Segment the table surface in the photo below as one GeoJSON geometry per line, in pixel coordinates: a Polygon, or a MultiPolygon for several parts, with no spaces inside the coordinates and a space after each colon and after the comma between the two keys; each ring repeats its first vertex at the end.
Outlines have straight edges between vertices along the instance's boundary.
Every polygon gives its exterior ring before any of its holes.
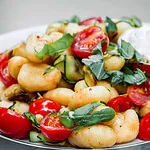
{"type": "MultiPolygon", "coordinates": [[[[90,1],[86,0],[44,0],[43,1],[39,0],[27,0],[23,1],[17,0],[0,0],[0,34],[15,30],[44,24],[48,24],[57,21],[57,20],[68,19],[74,15],[82,16],[80,17],[82,18],[86,18],[94,16],[101,16],[103,17],[108,16],[112,18],[119,18],[123,16],[131,16],[135,15],[139,17],[142,21],[146,22],[150,22],[150,16],[149,18],[150,10],[150,0],[125,0],[127,1],[121,0],[94,0],[90,1]]],[[[37,148],[26,146],[8,141],[4,139],[0,139],[0,150],[14,150],[18,149],[19,150],[39,150],[41,149],[37,148]]],[[[150,149],[150,145],[148,144],[144,146],[134,147],[130,149],[132,150],[146,150],[150,149]]]]}

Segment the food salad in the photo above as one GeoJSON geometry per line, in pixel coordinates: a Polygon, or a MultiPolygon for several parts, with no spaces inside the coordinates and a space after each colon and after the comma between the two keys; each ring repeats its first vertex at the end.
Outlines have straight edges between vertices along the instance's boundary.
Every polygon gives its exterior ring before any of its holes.
{"type": "Polygon", "coordinates": [[[15,139],[29,139],[30,142],[39,143],[39,142],[50,145],[56,145],[72,147],[89,148],[105,148],[114,146],[116,144],[121,144],[130,142],[136,139],[146,140],[150,140],[150,75],[149,55],[150,45],[148,42],[150,29],[143,26],[141,21],[136,17],[126,17],[116,20],[110,18],[92,17],[81,21],[78,16],[74,16],[70,19],[56,22],[49,25],[45,33],[31,33],[25,41],[20,43],[0,54],[0,131],[2,135],[15,139]]]}

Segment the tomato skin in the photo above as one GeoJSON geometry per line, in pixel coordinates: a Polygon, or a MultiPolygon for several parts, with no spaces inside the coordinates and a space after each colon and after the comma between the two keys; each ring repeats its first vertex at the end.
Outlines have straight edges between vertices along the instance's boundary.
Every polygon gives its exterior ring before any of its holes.
{"type": "Polygon", "coordinates": [[[109,39],[105,34],[100,27],[94,26],[92,26],[88,28],[81,31],[77,33],[72,44],[71,48],[75,55],[79,57],[80,58],[86,58],[91,55],[92,55],[92,52],[95,47],[101,42],[103,43],[102,46],[102,51],[105,52],[107,48],[109,43],[109,39]],[[103,42],[104,40],[104,44],[103,42]]]}
{"type": "Polygon", "coordinates": [[[11,138],[22,139],[26,139],[28,136],[28,134],[31,129],[32,125],[30,121],[26,118],[22,116],[22,115],[15,112],[7,108],[2,108],[1,106],[0,111],[0,132],[4,135],[11,138]]]}
{"type": "Polygon", "coordinates": [[[132,85],[127,88],[127,93],[129,97],[134,104],[138,106],[143,106],[149,99],[150,101],[150,79],[148,78],[146,82],[145,82],[140,85],[132,85]]]}
{"type": "Polygon", "coordinates": [[[84,19],[81,23],[80,21],[80,25],[86,25],[84,26],[93,25],[96,23],[103,23],[103,21],[101,17],[91,17],[93,18],[89,18],[85,20],[84,19]]]}
{"type": "Polygon", "coordinates": [[[134,106],[134,104],[130,99],[130,98],[123,96],[118,96],[110,100],[107,104],[108,106],[112,108],[117,112],[122,112],[127,110],[134,106]]]}
{"type": "Polygon", "coordinates": [[[46,117],[41,121],[40,126],[41,132],[49,139],[53,141],[63,141],[68,138],[71,133],[71,129],[69,128],[67,128],[60,123],[59,120],[60,116],[59,115],[55,115],[51,114],[50,116],[46,117]]]}
{"type": "Polygon", "coordinates": [[[13,84],[17,83],[17,81],[11,77],[9,73],[8,72],[8,58],[5,54],[1,54],[0,57],[0,79],[6,87],[8,87],[13,84]]]}
{"type": "Polygon", "coordinates": [[[150,140],[150,112],[147,114],[141,119],[139,127],[139,131],[138,138],[144,140],[150,140]]]}
{"type": "Polygon", "coordinates": [[[141,70],[147,74],[149,74],[150,76],[150,64],[142,64],[141,66],[141,70]]]}
{"type": "Polygon", "coordinates": [[[4,61],[8,60],[8,58],[6,54],[2,53],[0,55],[0,64],[4,61]]]}
{"type": "Polygon", "coordinates": [[[29,112],[30,112],[35,115],[37,114],[41,114],[44,118],[47,114],[54,112],[58,112],[61,108],[61,105],[47,98],[42,98],[38,99],[32,102],[29,107],[29,112]]]}

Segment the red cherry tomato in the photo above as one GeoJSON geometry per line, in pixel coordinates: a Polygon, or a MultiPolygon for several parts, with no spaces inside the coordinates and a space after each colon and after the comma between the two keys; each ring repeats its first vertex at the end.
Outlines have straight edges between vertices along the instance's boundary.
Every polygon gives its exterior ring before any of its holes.
{"type": "Polygon", "coordinates": [[[0,131],[2,134],[11,138],[22,139],[26,139],[28,136],[29,131],[30,131],[32,126],[30,121],[24,117],[22,115],[15,112],[7,108],[0,108],[0,131]]]}
{"type": "Polygon", "coordinates": [[[11,77],[8,71],[8,58],[5,54],[1,54],[0,57],[0,79],[6,87],[7,87],[13,84],[17,83],[17,81],[11,77]]]}
{"type": "Polygon", "coordinates": [[[81,58],[86,58],[91,55],[92,55],[92,51],[101,41],[102,45],[102,51],[105,52],[107,48],[109,43],[109,39],[108,38],[105,34],[100,27],[94,26],[92,26],[82,31],[77,33],[72,44],[71,48],[75,55],[81,58]]]}
{"type": "Polygon", "coordinates": [[[132,85],[127,88],[127,93],[129,96],[129,97],[133,103],[137,105],[137,106],[141,106],[145,104],[149,99],[150,101],[150,79],[146,79],[148,80],[140,85],[132,85]]]}
{"type": "Polygon", "coordinates": [[[142,139],[143,140],[150,140],[150,112],[147,114],[141,119],[139,127],[139,131],[138,138],[142,139]]]}
{"type": "Polygon", "coordinates": [[[127,110],[134,106],[134,104],[130,99],[130,98],[123,96],[118,96],[110,100],[107,104],[108,106],[112,108],[117,112],[122,112],[127,110]]]}
{"type": "Polygon", "coordinates": [[[103,23],[103,21],[101,17],[91,17],[93,18],[89,18],[85,20],[84,19],[81,23],[80,21],[80,25],[86,25],[84,26],[93,25],[96,23],[103,23]]]}
{"type": "Polygon", "coordinates": [[[60,123],[59,120],[60,116],[55,114],[51,114],[50,116],[46,117],[41,121],[40,126],[41,132],[49,139],[53,141],[63,141],[68,138],[71,133],[71,128],[67,128],[60,123]]]}
{"type": "Polygon", "coordinates": [[[47,98],[42,98],[38,99],[32,102],[29,107],[29,112],[30,112],[35,115],[37,114],[41,114],[44,118],[47,114],[54,112],[58,112],[61,108],[61,105],[47,98]]]}
{"type": "Polygon", "coordinates": [[[150,76],[150,64],[142,64],[141,66],[141,70],[147,74],[149,74],[150,76]]]}
{"type": "Polygon", "coordinates": [[[8,60],[8,58],[6,54],[2,53],[1,55],[0,53],[0,64],[4,61],[8,60]]]}

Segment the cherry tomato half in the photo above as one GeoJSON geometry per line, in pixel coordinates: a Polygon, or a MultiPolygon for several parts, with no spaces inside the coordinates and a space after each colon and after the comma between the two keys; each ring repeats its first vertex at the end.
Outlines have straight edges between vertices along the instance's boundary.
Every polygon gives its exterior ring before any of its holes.
{"type": "Polygon", "coordinates": [[[147,114],[141,119],[139,127],[139,131],[138,138],[142,139],[143,140],[150,140],[150,112],[147,114]]]}
{"type": "Polygon", "coordinates": [[[61,124],[59,120],[60,118],[60,116],[55,114],[51,114],[50,116],[46,117],[41,121],[40,126],[41,132],[49,139],[53,141],[63,141],[68,138],[71,133],[71,128],[67,128],[61,124]]]}
{"type": "Polygon", "coordinates": [[[61,109],[61,105],[60,104],[53,101],[47,98],[42,98],[38,99],[32,102],[29,107],[29,112],[30,112],[35,115],[38,114],[40,114],[44,117],[48,114],[53,112],[57,112],[61,109]]]}
{"type": "Polygon", "coordinates": [[[148,78],[146,82],[145,82],[140,85],[132,85],[127,88],[127,93],[132,102],[138,106],[142,106],[143,105],[149,100],[150,100],[150,79],[148,78]]]}
{"type": "Polygon", "coordinates": [[[101,42],[102,46],[102,51],[105,52],[107,48],[109,43],[109,39],[108,38],[105,34],[100,27],[94,26],[92,26],[88,28],[83,30],[83,31],[77,33],[72,44],[71,48],[75,55],[81,58],[86,58],[91,55],[92,55],[92,52],[95,47],[101,42]]]}
{"type": "Polygon", "coordinates": [[[11,85],[17,83],[17,81],[11,77],[8,71],[8,57],[4,54],[0,54],[0,79],[6,87],[10,86],[11,85]]]}
{"type": "Polygon", "coordinates": [[[81,23],[80,21],[80,25],[86,25],[84,26],[93,25],[96,23],[103,23],[103,21],[101,17],[91,17],[93,18],[89,18],[85,20],[84,19],[81,23]]]}
{"type": "Polygon", "coordinates": [[[2,134],[11,138],[22,139],[26,139],[28,136],[29,131],[30,131],[32,126],[30,121],[26,118],[22,116],[22,115],[15,112],[7,108],[0,108],[0,131],[2,134]]]}
{"type": "Polygon", "coordinates": [[[131,100],[130,98],[123,96],[118,96],[110,100],[107,104],[108,106],[112,108],[117,112],[122,112],[127,110],[134,106],[134,104],[131,100]]]}

